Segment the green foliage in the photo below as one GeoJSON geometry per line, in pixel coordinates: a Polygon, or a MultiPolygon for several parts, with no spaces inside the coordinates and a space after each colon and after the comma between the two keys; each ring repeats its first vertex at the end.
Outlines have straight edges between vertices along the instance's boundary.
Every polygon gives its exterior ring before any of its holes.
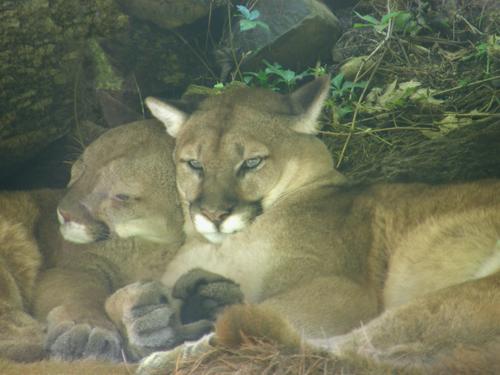
{"type": "Polygon", "coordinates": [[[496,35],[491,35],[486,39],[488,40],[477,43],[474,47],[473,52],[467,55],[463,58],[463,61],[467,61],[473,59],[477,61],[484,61],[486,65],[484,71],[487,76],[491,73],[491,61],[492,57],[496,55],[500,55],[500,38],[496,35]]]}
{"type": "Polygon", "coordinates": [[[337,119],[341,120],[354,111],[354,103],[358,100],[360,91],[366,87],[367,83],[366,81],[354,82],[346,80],[343,74],[339,73],[331,79],[331,92],[330,99],[327,101],[326,106],[332,109],[337,119]]]}
{"type": "Polygon", "coordinates": [[[256,9],[250,11],[246,6],[242,5],[235,5],[239,13],[240,21],[239,20],[240,31],[246,31],[254,29],[257,27],[259,27],[269,32],[269,26],[264,22],[257,20],[260,16],[260,12],[256,9]]]}
{"type": "Polygon", "coordinates": [[[379,21],[374,17],[370,15],[362,15],[356,12],[353,13],[367,23],[356,23],[352,26],[355,28],[372,28],[380,33],[385,31],[388,27],[391,21],[393,22],[394,31],[399,32],[403,34],[407,33],[411,35],[416,35],[421,28],[412,14],[412,13],[404,11],[398,11],[385,14],[379,21]]]}
{"type": "Polygon", "coordinates": [[[243,73],[243,79],[246,84],[250,86],[256,86],[270,89],[274,91],[289,91],[295,87],[296,83],[305,77],[324,74],[325,72],[324,68],[315,69],[311,68],[299,73],[293,71],[285,68],[277,63],[270,64],[268,61],[264,60],[266,68],[257,72],[247,72],[243,73]]]}

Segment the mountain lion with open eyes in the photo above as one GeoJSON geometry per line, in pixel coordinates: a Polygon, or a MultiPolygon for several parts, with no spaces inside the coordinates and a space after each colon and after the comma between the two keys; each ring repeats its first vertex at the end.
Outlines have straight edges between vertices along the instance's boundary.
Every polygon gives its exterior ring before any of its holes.
{"type": "MultiPolygon", "coordinates": [[[[366,337],[358,333],[357,340],[373,340],[373,347],[363,346],[366,355],[391,359],[402,365],[438,361],[458,347],[481,347],[487,351],[482,358],[491,358],[492,348],[498,348],[500,329],[500,182],[494,180],[460,184],[433,186],[422,184],[381,184],[370,186],[350,186],[334,168],[327,148],[315,135],[318,131],[317,120],[329,90],[329,77],[321,77],[288,95],[257,89],[240,88],[207,98],[190,114],[152,97],[145,101],[153,115],[164,123],[169,134],[176,138],[175,158],[178,189],[185,211],[187,233],[196,232],[168,265],[163,280],[171,288],[182,274],[196,267],[231,279],[239,284],[247,301],[286,318],[297,331],[310,341],[345,334],[387,311],[382,317],[367,326],[366,337]]],[[[156,354],[145,360],[142,371],[161,366],[172,354],[156,354]]]]}

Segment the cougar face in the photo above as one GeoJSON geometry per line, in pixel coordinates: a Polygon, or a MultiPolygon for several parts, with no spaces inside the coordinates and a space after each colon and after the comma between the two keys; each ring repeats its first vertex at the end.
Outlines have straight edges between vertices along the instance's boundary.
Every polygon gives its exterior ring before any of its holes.
{"type": "Polygon", "coordinates": [[[218,109],[210,113],[204,113],[204,116],[193,116],[186,131],[192,128],[194,132],[203,132],[202,136],[195,139],[188,137],[179,140],[175,155],[177,164],[178,186],[180,193],[189,204],[191,218],[197,230],[212,242],[219,242],[227,235],[240,231],[244,228],[263,212],[264,199],[280,177],[279,169],[280,161],[276,153],[271,152],[271,143],[252,138],[249,134],[242,134],[238,129],[245,126],[252,127],[252,123],[239,114],[237,108],[232,111],[218,109]],[[221,132],[213,128],[201,129],[198,125],[208,117],[223,117],[235,127],[226,132],[221,132]]]}
{"type": "Polygon", "coordinates": [[[146,125],[142,122],[125,125],[110,130],[88,146],[80,158],[73,165],[67,194],[61,201],[57,210],[61,232],[65,239],[77,243],[87,243],[115,237],[123,238],[138,237],[157,242],[166,242],[172,227],[178,229],[178,223],[183,221],[180,206],[175,189],[175,170],[172,159],[173,141],[158,125],[155,121],[148,121],[146,125]]]}
{"type": "Polygon", "coordinates": [[[306,181],[307,177],[331,168],[331,159],[323,144],[312,135],[316,132],[316,119],[327,91],[329,82],[327,78],[317,80],[310,85],[289,95],[282,95],[264,90],[242,88],[209,97],[202,102],[193,113],[188,114],[155,98],[147,98],[146,103],[154,115],[165,124],[168,132],[176,138],[176,149],[174,155],[177,171],[177,183],[181,198],[187,203],[192,221],[196,229],[210,241],[221,242],[225,236],[241,231],[283,196],[306,181]]]}

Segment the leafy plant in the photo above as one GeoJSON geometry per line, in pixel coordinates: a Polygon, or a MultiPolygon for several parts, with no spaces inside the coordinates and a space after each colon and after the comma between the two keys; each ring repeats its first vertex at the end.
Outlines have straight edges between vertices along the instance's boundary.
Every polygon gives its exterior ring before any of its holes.
{"type": "Polygon", "coordinates": [[[499,54],[500,48],[500,37],[494,35],[490,35],[487,40],[479,43],[474,46],[474,52],[464,57],[463,60],[466,61],[472,59],[479,60],[483,60],[486,62],[485,73],[488,75],[491,71],[491,55],[499,54]]]}
{"type": "MultiPolygon", "coordinates": [[[[300,73],[297,73],[284,67],[277,63],[271,64],[268,61],[264,60],[266,68],[257,72],[245,72],[243,75],[244,82],[248,85],[252,85],[271,89],[275,91],[279,91],[284,87],[288,92],[295,86],[298,81],[308,76],[317,75],[318,71],[312,69],[308,69],[300,73]]],[[[323,73],[324,75],[324,68],[323,73]]]]}
{"type": "Polygon", "coordinates": [[[413,35],[417,33],[421,28],[415,20],[413,15],[409,12],[401,11],[386,13],[379,21],[374,17],[370,15],[362,15],[356,12],[353,12],[360,18],[367,23],[356,23],[352,26],[355,28],[365,28],[370,27],[380,33],[385,31],[388,27],[392,20],[394,24],[394,31],[404,33],[408,33],[413,35]]]}
{"type": "Polygon", "coordinates": [[[267,31],[270,30],[268,25],[264,22],[257,20],[260,16],[260,12],[256,9],[250,11],[246,6],[242,5],[235,5],[239,13],[240,21],[239,20],[240,31],[246,31],[251,30],[257,27],[259,27],[267,31]]]}
{"type": "Polygon", "coordinates": [[[343,74],[339,73],[331,79],[331,93],[330,98],[327,103],[327,106],[331,107],[334,111],[336,116],[341,119],[354,111],[352,103],[358,99],[358,89],[363,89],[367,86],[367,81],[354,82],[346,80],[343,74]]]}

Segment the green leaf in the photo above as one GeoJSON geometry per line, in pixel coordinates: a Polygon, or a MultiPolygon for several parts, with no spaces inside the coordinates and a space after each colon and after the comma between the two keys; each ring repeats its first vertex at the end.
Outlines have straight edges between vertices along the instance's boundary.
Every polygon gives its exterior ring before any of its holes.
{"type": "Polygon", "coordinates": [[[353,23],[353,28],[366,28],[371,27],[373,26],[369,24],[359,23],[355,23],[354,25],[353,23]]]}
{"type": "Polygon", "coordinates": [[[243,17],[248,20],[251,20],[251,13],[248,8],[243,5],[236,5],[237,10],[238,10],[243,17]]]}
{"type": "Polygon", "coordinates": [[[337,113],[340,118],[342,118],[351,113],[354,111],[352,107],[348,105],[344,106],[342,106],[338,108],[337,113]]]}
{"type": "Polygon", "coordinates": [[[260,17],[260,13],[259,11],[255,9],[256,10],[251,11],[249,14],[249,15],[248,19],[251,20],[255,20],[260,17]]]}
{"type": "Polygon", "coordinates": [[[394,19],[394,24],[395,28],[399,31],[404,31],[410,24],[411,19],[412,21],[412,14],[408,12],[398,12],[400,13],[396,15],[394,19]]]}
{"type": "Polygon", "coordinates": [[[358,14],[360,13],[354,12],[358,17],[367,22],[373,25],[377,25],[380,24],[380,21],[379,21],[372,16],[370,15],[363,15],[365,16],[358,14]]]}
{"type": "Polygon", "coordinates": [[[239,21],[240,29],[240,31],[245,31],[253,29],[257,26],[257,22],[246,19],[243,19],[239,21]]]}
{"type": "Polygon", "coordinates": [[[251,83],[254,77],[252,75],[246,74],[244,75],[243,76],[243,82],[248,85],[251,83]]]}
{"type": "Polygon", "coordinates": [[[458,86],[462,87],[467,86],[470,82],[471,81],[467,79],[463,79],[458,81],[458,86]]]}
{"type": "Polygon", "coordinates": [[[290,82],[294,80],[296,76],[295,72],[294,72],[290,70],[287,70],[279,72],[279,76],[286,82],[290,82]]]}
{"type": "Polygon", "coordinates": [[[341,89],[344,79],[344,75],[341,73],[339,73],[339,74],[332,78],[331,82],[336,89],[341,89]]]}
{"type": "Polygon", "coordinates": [[[390,19],[394,18],[402,12],[392,12],[385,14],[381,19],[380,24],[388,24],[390,20],[390,19]]]}

